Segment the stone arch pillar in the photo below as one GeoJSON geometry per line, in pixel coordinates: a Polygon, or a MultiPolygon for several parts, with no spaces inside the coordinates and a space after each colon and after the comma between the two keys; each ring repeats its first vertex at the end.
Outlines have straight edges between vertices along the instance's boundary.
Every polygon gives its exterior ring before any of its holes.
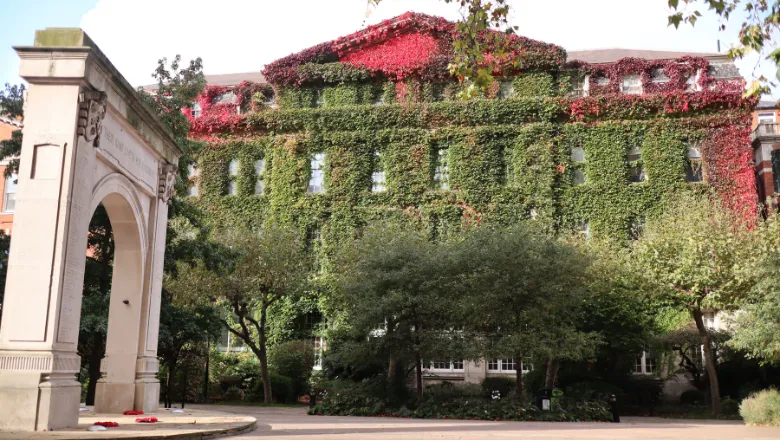
{"type": "Polygon", "coordinates": [[[80,29],[49,29],[37,32],[35,46],[15,48],[21,59],[20,75],[29,82],[13,234],[0,335],[0,430],[48,430],[77,426],[81,385],[75,380],[80,366],[77,348],[88,226],[97,204],[104,202],[114,229],[117,248],[109,320],[109,333],[96,402],[97,411],[118,412],[131,408],[154,412],[159,402],[156,355],[167,209],[175,178],[176,165],[181,153],[167,130],[137,96],[135,91],[91,40],[80,29]]]}

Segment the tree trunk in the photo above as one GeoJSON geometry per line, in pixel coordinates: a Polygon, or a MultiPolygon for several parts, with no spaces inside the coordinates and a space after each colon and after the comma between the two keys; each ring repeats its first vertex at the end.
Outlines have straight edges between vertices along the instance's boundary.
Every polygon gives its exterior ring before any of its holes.
{"type": "Polygon", "coordinates": [[[85,401],[87,405],[94,405],[97,381],[100,379],[101,375],[100,369],[101,363],[104,353],[104,342],[103,335],[98,332],[92,333],[92,344],[88,368],[89,374],[89,379],[85,401]]]}
{"type": "Polygon", "coordinates": [[[389,360],[388,371],[388,379],[392,381],[396,377],[397,373],[398,361],[395,357],[391,357],[389,360]]]}
{"type": "Polygon", "coordinates": [[[522,361],[522,354],[518,352],[515,356],[516,380],[516,399],[521,400],[523,396],[524,392],[523,374],[522,361]]]}
{"type": "Polygon", "coordinates": [[[266,327],[267,308],[265,305],[261,311],[261,315],[260,324],[258,329],[259,337],[259,351],[258,356],[261,366],[261,373],[263,382],[264,396],[264,403],[268,404],[273,402],[272,389],[268,368],[266,337],[265,331],[266,327]]]}
{"type": "Polygon", "coordinates": [[[548,362],[545,381],[545,388],[552,388],[554,387],[560,363],[558,360],[551,359],[548,362]]]}
{"type": "Polygon", "coordinates": [[[168,374],[166,388],[166,393],[165,400],[164,404],[165,408],[171,408],[172,404],[173,396],[173,391],[176,361],[175,360],[169,363],[168,374]]]}
{"type": "Polygon", "coordinates": [[[719,385],[716,368],[716,359],[712,347],[709,333],[703,322],[703,316],[700,306],[691,310],[698,332],[703,341],[705,368],[707,372],[710,384],[710,388],[712,408],[712,415],[718,416],[721,410],[719,385]]]}
{"type": "Polygon", "coordinates": [[[422,363],[422,359],[418,351],[415,354],[416,383],[417,402],[419,405],[422,401],[423,395],[423,379],[422,372],[423,368],[422,363]]]}

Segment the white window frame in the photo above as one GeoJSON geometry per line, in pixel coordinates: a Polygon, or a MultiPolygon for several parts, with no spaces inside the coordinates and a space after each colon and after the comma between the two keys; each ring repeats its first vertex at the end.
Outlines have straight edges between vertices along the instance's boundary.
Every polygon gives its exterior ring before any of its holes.
{"type": "Polygon", "coordinates": [[[582,163],[586,162],[585,155],[585,151],[583,147],[572,147],[571,150],[571,159],[573,163],[582,163]]]}
{"type": "Polygon", "coordinates": [[[449,361],[431,361],[428,363],[429,367],[428,370],[432,372],[440,372],[459,373],[465,371],[465,360],[451,360],[449,361]],[[437,364],[446,364],[449,366],[446,368],[436,367],[437,364]]]}
{"type": "Polygon", "coordinates": [[[641,76],[637,74],[632,75],[627,75],[621,78],[620,87],[620,93],[627,95],[643,95],[643,90],[641,76]],[[633,82],[634,78],[639,85],[626,85],[627,79],[633,82]],[[630,91],[627,91],[627,87],[630,91]]]}
{"type": "Polygon", "coordinates": [[[18,175],[15,173],[6,178],[3,197],[3,212],[7,213],[11,213],[15,212],[15,208],[16,198],[18,179],[18,175]],[[10,210],[8,207],[9,201],[13,201],[13,206],[10,210]],[[12,191],[8,190],[12,189],[12,191]]]}
{"type": "Polygon", "coordinates": [[[195,119],[200,117],[202,113],[202,108],[199,101],[197,101],[192,104],[191,115],[192,118],[195,119]]]}
{"type": "Polygon", "coordinates": [[[255,180],[256,178],[254,195],[261,195],[265,193],[265,184],[264,180],[265,168],[265,160],[266,159],[262,158],[255,161],[255,180]]]}
{"type": "Polygon", "coordinates": [[[189,186],[187,190],[188,196],[193,197],[199,196],[199,169],[196,164],[189,164],[188,167],[188,172],[189,186]]]}
{"type": "Polygon", "coordinates": [[[446,147],[441,147],[437,149],[435,170],[434,175],[434,182],[436,183],[437,189],[445,190],[449,190],[449,149],[446,147]]]}
{"type": "MultiPolygon", "coordinates": [[[[487,361],[487,371],[490,373],[511,373],[516,374],[516,363],[514,357],[509,359],[491,359],[487,361]],[[507,366],[514,364],[515,368],[510,368],[507,366]]],[[[530,362],[526,363],[524,359],[520,362],[523,374],[528,373],[534,368],[530,362]]]]}
{"type": "Polygon", "coordinates": [[[240,165],[238,160],[236,159],[232,159],[228,164],[228,174],[231,176],[237,176],[239,172],[240,165]]]}
{"type": "Polygon", "coordinates": [[[657,84],[663,84],[668,83],[671,79],[667,76],[666,75],[663,68],[657,68],[652,70],[650,74],[651,76],[651,82],[657,84]],[[656,77],[655,74],[656,71],[660,71],[660,76],[656,77]]]}
{"type": "Polygon", "coordinates": [[[310,160],[310,172],[311,172],[307,188],[307,192],[313,194],[325,192],[325,183],[324,179],[325,175],[325,153],[315,153],[310,160]]]}
{"type": "Polygon", "coordinates": [[[759,112],[757,116],[757,120],[759,124],[773,124],[777,122],[776,119],[776,113],[774,112],[759,112]]]}
{"type": "Polygon", "coordinates": [[[641,354],[642,355],[638,354],[634,367],[634,374],[641,375],[655,375],[657,367],[656,362],[654,358],[652,358],[651,353],[644,349],[641,354]]]}
{"type": "Polygon", "coordinates": [[[323,360],[324,354],[327,350],[327,340],[322,336],[315,336],[314,341],[314,360],[312,369],[316,371],[322,370],[323,360]]]}
{"type": "Polygon", "coordinates": [[[375,151],[374,156],[374,169],[372,173],[372,193],[379,193],[387,191],[386,180],[386,176],[384,168],[384,164],[382,160],[382,156],[379,151],[375,151]]]}
{"type": "Polygon", "coordinates": [[[513,86],[513,80],[504,80],[499,83],[499,91],[498,95],[500,99],[510,99],[516,96],[516,91],[513,86]]]}

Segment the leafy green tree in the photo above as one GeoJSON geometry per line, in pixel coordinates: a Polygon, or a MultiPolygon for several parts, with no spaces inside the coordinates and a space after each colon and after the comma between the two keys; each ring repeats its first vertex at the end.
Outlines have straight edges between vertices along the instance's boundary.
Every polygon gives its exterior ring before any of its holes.
{"type": "Polygon", "coordinates": [[[634,273],[640,276],[643,291],[657,302],[689,312],[700,335],[704,349],[705,365],[711,388],[713,414],[720,414],[720,392],[716,369],[716,362],[710,330],[704,325],[703,311],[709,309],[732,310],[738,307],[746,297],[751,287],[751,278],[743,266],[750,259],[752,250],[751,234],[730,212],[721,208],[718,203],[703,197],[681,197],[658,217],[649,222],[641,238],[634,243],[631,257],[634,273]]]}
{"type": "MultiPolygon", "coordinates": [[[[672,352],[676,355],[679,368],[688,372],[693,379],[694,386],[701,390],[706,386],[701,356],[701,348],[704,342],[698,330],[689,326],[685,326],[668,332],[659,336],[655,341],[663,348],[672,352]]],[[[713,329],[709,329],[708,333],[710,342],[713,347],[713,351],[721,355],[722,351],[730,337],[728,332],[713,329]]]]}
{"type": "Polygon", "coordinates": [[[735,325],[733,338],[729,342],[730,347],[744,352],[748,358],[757,359],[764,365],[780,364],[780,280],[777,275],[780,271],[780,220],[776,214],[756,230],[757,240],[754,250],[756,257],[753,261],[751,270],[755,271],[757,282],[750,293],[750,297],[746,303],[735,316],[735,325]]]}
{"type": "Polygon", "coordinates": [[[528,226],[517,226],[507,229],[486,227],[478,229],[459,245],[460,254],[467,258],[464,288],[470,293],[462,314],[471,318],[470,326],[477,333],[485,335],[485,356],[491,358],[514,358],[517,363],[517,396],[524,394],[522,370],[519,366],[522,359],[529,357],[549,360],[548,386],[551,386],[557,367],[561,361],[582,359],[592,354],[599,337],[593,333],[582,332],[575,325],[581,298],[585,292],[590,259],[573,246],[568,245],[528,226]]]}
{"type": "MultiPolygon", "coordinates": [[[[760,57],[768,59],[776,64],[780,64],[780,48],[776,48],[774,41],[780,29],[780,0],[667,0],[669,6],[673,13],[668,17],[669,25],[678,28],[681,23],[686,23],[694,26],[702,15],[700,8],[705,6],[721,19],[721,29],[725,29],[731,19],[735,16],[744,18],[740,25],[737,42],[729,49],[728,54],[731,59],[740,59],[752,52],[758,53],[760,57]]],[[[767,86],[768,80],[762,76],[751,83],[746,94],[757,95],[770,92],[767,86]]]]}
{"type": "MultiPolygon", "coordinates": [[[[5,83],[5,91],[0,91],[0,115],[13,120],[22,119],[23,115],[24,97],[25,85],[12,85],[5,83]]],[[[0,140],[0,160],[8,159],[8,164],[5,171],[5,175],[9,176],[17,172],[19,168],[19,156],[21,152],[22,140],[22,129],[13,131],[10,139],[0,140]]]]}
{"type": "Polygon", "coordinates": [[[202,261],[193,266],[179,263],[176,277],[167,278],[167,288],[178,300],[201,305],[213,303],[224,310],[228,316],[219,317],[220,322],[234,335],[243,341],[258,359],[261,369],[265,403],[272,402],[272,392],[268,366],[268,309],[282,299],[300,295],[306,287],[311,267],[308,253],[297,231],[275,227],[267,227],[257,231],[236,231],[223,237],[222,241],[235,252],[235,259],[229,268],[221,270],[209,270],[202,261]]]}
{"type": "Polygon", "coordinates": [[[457,346],[465,337],[458,327],[458,319],[454,314],[458,291],[452,288],[456,275],[447,244],[431,242],[426,234],[409,228],[385,225],[377,225],[365,229],[361,237],[349,245],[343,247],[335,266],[335,292],[332,302],[340,321],[341,338],[353,342],[345,345],[353,350],[352,357],[361,361],[382,359],[388,366],[388,378],[389,382],[402,381],[405,375],[398,373],[399,366],[410,363],[415,371],[417,399],[422,400],[424,361],[447,360],[460,354],[457,346]]]}

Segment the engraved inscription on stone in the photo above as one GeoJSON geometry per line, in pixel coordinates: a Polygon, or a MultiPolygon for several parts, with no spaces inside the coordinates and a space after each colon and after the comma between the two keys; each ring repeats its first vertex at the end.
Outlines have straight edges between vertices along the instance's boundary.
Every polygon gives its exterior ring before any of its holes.
{"type": "Polygon", "coordinates": [[[133,177],[142,182],[152,191],[157,192],[157,182],[158,162],[151,153],[147,151],[145,146],[116,122],[109,113],[103,122],[102,127],[100,148],[114,158],[123,169],[133,177]]]}

